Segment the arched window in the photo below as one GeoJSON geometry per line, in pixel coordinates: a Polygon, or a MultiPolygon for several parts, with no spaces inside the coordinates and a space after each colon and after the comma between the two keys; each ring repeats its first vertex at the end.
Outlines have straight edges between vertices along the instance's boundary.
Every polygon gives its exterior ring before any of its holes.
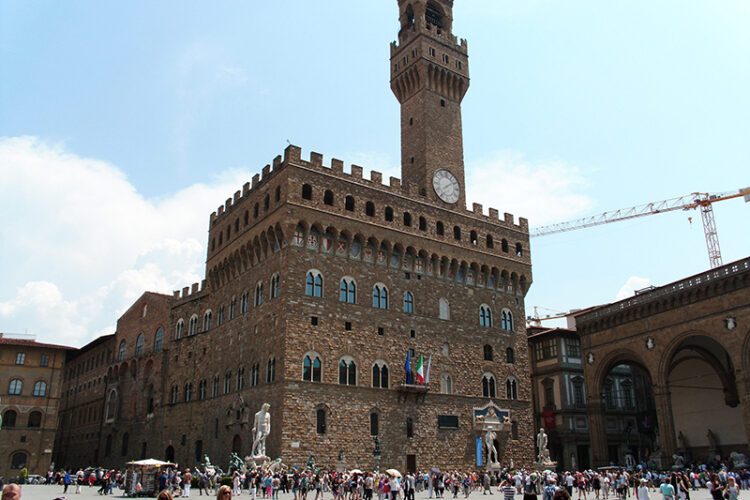
{"type": "Polygon", "coordinates": [[[154,352],[158,352],[162,350],[163,346],[164,330],[161,326],[156,331],[154,339],[154,344],[153,348],[154,352]]]}
{"type": "Polygon", "coordinates": [[[478,239],[476,231],[473,231],[473,229],[470,233],[470,241],[472,245],[477,245],[478,243],[478,239]]]}
{"type": "Polygon", "coordinates": [[[517,400],[518,396],[517,382],[514,377],[509,377],[506,381],[506,399],[517,400]]]}
{"type": "Polygon", "coordinates": [[[309,354],[305,356],[303,363],[303,380],[317,382],[321,382],[321,366],[322,364],[320,359],[317,355],[309,354]]]}
{"type": "Polygon", "coordinates": [[[257,203],[255,203],[253,209],[253,215],[255,219],[257,219],[259,215],[259,204],[257,203]]]}
{"type": "Polygon", "coordinates": [[[306,200],[312,200],[312,187],[308,184],[303,184],[302,189],[302,198],[306,200]]]}
{"type": "Polygon", "coordinates": [[[371,436],[375,436],[379,435],[379,417],[377,413],[376,412],[372,412],[371,414],[370,412],[370,434],[371,436]]]}
{"type": "Polygon", "coordinates": [[[487,327],[492,327],[492,313],[490,307],[485,304],[481,304],[479,311],[479,322],[480,326],[487,327]]]}
{"type": "Polygon", "coordinates": [[[445,373],[441,375],[441,393],[448,394],[453,394],[453,383],[452,378],[449,373],[445,373]]]}
{"type": "Polygon", "coordinates": [[[198,316],[197,314],[193,314],[190,319],[189,321],[188,336],[192,336],[197,334],[198,330],[198,316]]]}
{"type": "Polygon", "coordinates": [[[346,196],[345,201],[345,209],[348,211],[354,211],[355,207],[355,201],[353,197],[349,195],[350,196],[346,196]]]}
{"type": "Polygon", "coordinates": [[[267,193],[264,199],[264,209],[267,211],[269,209],[270,203],[270,199],[268,194],[267,193]]]}
{"type": "Polygon", "coordinates": [[[324,204],[330,206],[334,205],[334,196],[332,191],[327,189],[324,193],[324,204]]]}
{"type": "Polygon", "coordinates": [[[381,309],[388,309],[388,291],[384,284],[378,283],[373,288],[373,307],[381,309]]]}
{"type": "Polygon", "coordinates": [[[116,418],[119,405],[119,397],[117,389],[112,389],[109,394],[105,410],[105,421],[112,421],[116,418]]]}
{"type": "Polygon", "coordinates": [[[326,434],[327,414],[325,409],[320,408],[316,410],[316,430],[317,434],[326,434]]]}
{"type": "Polygon", "coordinates": [[[34,386],[33,392],[33,396],[40,397],[44,397],[46,394],[47,385],[45,381],[37,381],[34,386]]]}
{"type": "Polygon", "coordinates": [[[204,312],[203,321],[203,331],[206,331],[210,330],[211,326],[212,315],[212,311],[209,309],[204,312]]]}
{"type": "Polygon", "coordinates": [[[413,420],[411,417],[407,417],[406,422],[406,434],[407,438],[413,438],[414,434],[414,429],[413,420]]]}
{"type": "Polygon", "coordinates": [[[442,222],[441,221],[437,221],[436,224],[436,233],[441,236],[444,235],[444,226],[442,222]]]}
{"type": "Polygon", "coordinates": [[[433,25],[438,28],[443,28],[443,14],[439,6],[435,2],[429,1],[427,5],[425,13],[425,19],[427,23],[433,25]]]}
{"type": "Polygon", "coordinates": [[[508,242],[506,239],[502,239],[501,242],[501,248],[504,253],[508,253],[509,251],[509,247],[508,242]]]}
{"type": "Polygon", "coordinates": [[[413,313],[414,303],[414,299],[412,293],[408,291],[404,293],[403,304],[403,309],[404,313],[408,313],[409,314],[413,313]]]}
{"type": "Polygon", "coordinates": [[[170,390],[170,398],[169,400],[171,404],[175,404],[177,403],[178,395],[178,387],[177,385],[173,385],[170,390]]]}
{"type": "Polygon", "coordinates": [[[249,309],[249,291],[246,291],[241,294],[240,301],[240,313],[244,313],[248,311],[249,309]]]}
{"type": "Polygon", "coordinates": [[[483,356],[485,361],[492,361],[493,359],[493,349],[491,345],[484,345],[483,350],[483,356]]]}
{"type": "Polygon", "coordinates": [[[263,284],[264,283],[260,282],[256,285],[255,292],[255,300],[254,304],[256,308],[257,307],[263,304],[264,294],[263,288],[263,284]]]}
{"type": "Polygon", "coordinates": [[[449,303],[446,299],[441,297],[439,300],[439,319],[450,320],[450,307],[449,303]]]}
{"type": "Polygon", "coordinates": [[[427,228],[427,223],[425,218],[421,216],[419,218],[419,228],[421,231],[425,231],[427,228]]]}
{"type": "Polygon", "coordinates": [[[2,423],[3,427],[8,428],[12,428],[16,426],[17,414],[16,410],[8,409],[3,414],[2,423]]]}
{"type": "Polygon", "coordinates": [[[274,381],[275,379],[275,369],[276,363],[275,358],[270,358],[267,363],[266,382],[269,383],[274,381]]]}
{"type": "Polygon", "coordinates": [[[27,463],[28,455],[24,452],[17,452],[12,455],[11,460],[11,469],[15,470],[19,470],[23,469],[27,467],[27,463]]]}
{"type": "Polygon", "coordinates": [[[271,280],[271,284],[270,297],[271,299],[275,298],[279,296],[279,274],[277,273],[272,276],[271,280]]]}
{"type": "Polygon", "coordinates": [[[488,234],[486,237],[486,247],[489,248],[494,248],[494,241],[492,236],[488,234]]]}
{"type": "Polygon", "coordinates": [[[514,354],[514,350],[510,347],[509,346],[506,350],[506,362],[510,364],[514,364],[515,363],[514,354]]]}
{"type": "Polygon", "coordinates": [[[513,320],[512,313],[507,309],[503,309],[501,316],[501,329],[508,331],[513,331],[513,320]]]}
{"type": "Polygon", "coordinates": [[[388,368],[385,362],[381,361],[376,361],[372,368],[372,386],[375,388],[388,388],[389,380],[389,373],[388,368]]]}
{"type": "Polygon", "coordinates": [[[276,202],[280,201],[281,195],[281,186],[277,186],[275,192],[275,200],[276,202]]]}
{"type": "Polygon", "coordinates": [[[135,351],[135,356],[139,356],[143,354],[143,350],[145,341],[145,337],[143,333],[140,333],[137,338],[136,342],[135,351]]]}
{"type": "Polygon", "coordinates": [[[521,243],[517,243],[516,246],[516,254],[518,257],[522,257],[523,255],[523,248],[521,243]]]}
{"type": "Polygon", "coordinates": [[[306,278],[306,295],[316,297],[322,297],[322,289],[323,285],[322,276],[320,272],[315,270],[312,270],[307,273],[306,278]]]}
{"type": "Polygon", "coordinates": [[[14,379],[10,381],[9,386],[8,394],[11,395],[20,395],[22,390],[22,386],[23,384],[21,380],[19,379],[14,379]]]}
{"type": "Polygon", "coordinates": [[[461,231],[460,227],[456,226],[454,226],[453,231],[454,239],[457,240],[461,240],[461,231]]]}
{"type": "Polygon", "coordinates": [[[236,311],[236,298],[237,297],[233,296],[230,302],[229,311],[229,320],[233,319],[235,317],[236,311]]]}
{"type": "Polygon", "coordinates": [[[118,361],[123,361],[125,358],[127,345],[125,340],[123,339],[119,345],[118,354],[118,361]]]}
{"type": "Polygon", "coordinates": [[[410,213],[408,212],[404,212],[403,217],[403,222],[404,226],[410,227],[412,224],[412,218],[410,213]]]}
{"type": "Polygon", "coordinates": [[[393,208],[392,208],[388,206],[385,208],[384,215],[385,221],[392,222],[394,217],[393,208]]]}
{"type": "Polygon", "coordinates": [[[244,213],[243,221],[245,226],[247,226],[249,223],[249,212],[246,210],[244,213]]]}
{"type": "Polygon", "coordinates": [[[356,385],[356,364],[352,359],[347,357],[340,360],[339,367],[339,385],[356,385]]]}
{"type": "Polygon", "coordinates": [[[347,303],[356,303],[356,284],[353,278],[346,277],[341,280],[340,285],[340,301],[347,303]]]}
{"type": "Polygon", "coordinates": [[[129,433],[125,432],[122,437],[121,452],[121,456],[127,456],[129,443],[129,433]]]}
{"type": "Polygon", "coordinates": [[[487,373],[483,375],[482,382],[482,393],[484,397],[496,398],[496,385],[494,375],[487,373]]]}
{"type": "Polygon", "coordinates": [[[375,212],[374,203],[370,201],[367,201],[365,207],[365,214],[370,217],[374,216],[375,212]]]}

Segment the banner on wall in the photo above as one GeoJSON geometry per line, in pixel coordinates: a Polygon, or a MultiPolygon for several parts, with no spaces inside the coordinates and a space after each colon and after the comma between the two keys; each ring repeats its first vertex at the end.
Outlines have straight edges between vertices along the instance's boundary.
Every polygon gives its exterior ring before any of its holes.
{"type": "Polygon", "coordinates": [[[476,439],[476,466],[480,468],[483,464],[482,459],[482,439],[478,436],[476,439]]]}
{"type": "Polygon", "coordinates": [[[545,428],[550,429],[555,428],[555,418],[554,411],[552,410],[546,410],[543,412],[544,426],[545,428]]]}

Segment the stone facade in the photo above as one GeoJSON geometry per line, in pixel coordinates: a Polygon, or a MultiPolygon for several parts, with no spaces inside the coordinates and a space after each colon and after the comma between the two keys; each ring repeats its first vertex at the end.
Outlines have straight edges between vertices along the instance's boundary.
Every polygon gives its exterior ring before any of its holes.
{"type": "Polygon", "coordinates": [[[655,400],[658,449],[652,450],[663,465],[669,465],[673,454],[678,453],[693,461],[713,461],[718,456],[726,458],[733,450],[747,454],[750,435],[750,293],[750,258],[746,258],[655,289],[616,303],[588,310],[576,316],[577,329],[581,337],[585,363],[588,420],[591,429],[593,466],[605,465],[609,459],[606,411],[606,380],[613,367],[627,364],[640,370],[650,382],[655,400]]]}
{"type": "Polygon", "coordinates": [[[18,477],[20,470],[25,467],[30,474],[45,474],[52,462],[52,453],[56,430],[66,351],[73,348],[56,345],[40,343],[18,336],[11,336],[0,334],[0,379],[4,385],[0,402],[0,413],[2,417],[2,427],[0,431],[0,475],[8,479],[18,477]]]}
{"type": "Polygon", "coordinates": [[[65,364],[60,407],[60,416],[55,441],[53,460],[56,464],[66,464],[78,466],[85,464],[99,464],[99,445],[106,390],[107,370],[111,363],[115,344],[115,334],[101,336],[80,349],[68,351],[65,364]]]}
{"type": "MultiPolygon", "coordinates": [[[[253,416],[264,402],[271,403],[272,427],[267,442],[268,454],[290,464],[303,464],[311,454],[325,467],[476,468],[474,411],[491,403],[508,414],[511,424],[497,437],[501,464],[529,465],[534,457],[528,350],[524,326],[524,297],[532,281],[527,221],[474,204],[466,210],[460,104],[468,85],[467,44],[451,35],[452,0],[399,2],[402,25],[398,43],[392,44],[392,88],[402,105],[403,181],[373,172],[365,179],[361,167],[333,159],[328,166],[317,152],[303,160],[300,148],[291,145],[210,216],[205,281],[159,299],[158,312],[144,324],[127,316],[119,321],[115,345],[126,339],[126,356],[116,356],[107,376],[107,400],[101,440],[102,465],[118,465],[138,455],[137,444],[147,447],[146,455],[194,466],[207,454],[224,468],[231,452],[250,454],[253,416]],[[161,354],[130,354],[137,332],[151,332],[165,324],[165,345],[161,354]],[[405,384],[407,351],[413,373],[421,355],[430,377],[429,384],[405,384]],[[152,417],[141,408],[147,380],[153,380],[155,405],[152,417]],[[444,186],[432,179],[437,170],[449,172],[456,183],[444,186]],[[377,462],[373,453],[376,436],[382,453],[377,462]],[[108,411],[113,390],[120,401],[108,411]],[[127,454],[123,442],[126,433],[131,444],[127,454]]],[[[130,311],[142,311],[143,303],[136,303],[130,311]]]]}

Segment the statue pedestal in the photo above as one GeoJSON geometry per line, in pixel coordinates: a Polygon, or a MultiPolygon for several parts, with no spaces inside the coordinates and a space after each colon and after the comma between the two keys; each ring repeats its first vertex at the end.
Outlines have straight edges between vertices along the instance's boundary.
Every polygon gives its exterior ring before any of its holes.
{"type": "Polygon", "coordinates": [[[547,469],[551,470],[555,470],[557,467],[557,461],[545,460],[543,461],[539,461],[535,462],[533,466],[535,470],[540,471],[547,470],[547,469]]]}

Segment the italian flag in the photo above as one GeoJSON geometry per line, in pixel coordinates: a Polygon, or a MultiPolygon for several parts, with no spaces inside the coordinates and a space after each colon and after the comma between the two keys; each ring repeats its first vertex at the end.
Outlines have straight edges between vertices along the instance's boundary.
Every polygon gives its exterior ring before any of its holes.
{"type": "Polygon", "coordinates": [[[421,353],[420,355],[416,370],[417,380],[420,385],[423,385],[425,380],[424,374],[423,357],[421,353]]]}

